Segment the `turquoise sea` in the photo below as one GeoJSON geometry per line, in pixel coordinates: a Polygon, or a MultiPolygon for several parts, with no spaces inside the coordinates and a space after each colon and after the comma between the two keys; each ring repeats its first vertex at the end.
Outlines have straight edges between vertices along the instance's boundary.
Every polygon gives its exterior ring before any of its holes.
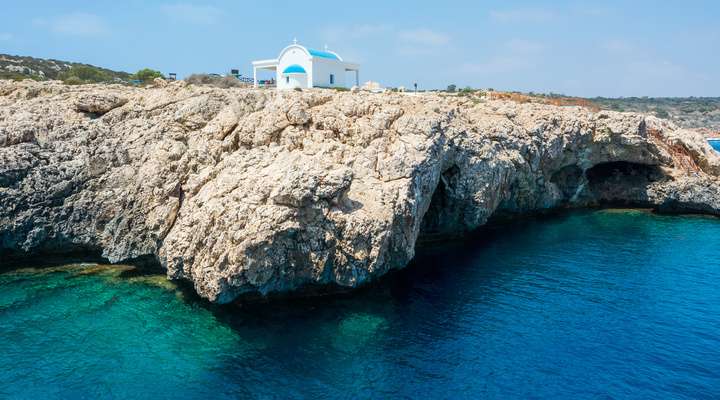
{"type": "Polygon", "coordinates": [[[508,399],[545,398],[576,399],[713,399],[720,394],[720,219],[694,216],[660,216],[637,210],[604,210],[533,219],[485,229],[461,243],[423,249],[410,267],[352,295],[280,302],[248,307],[211,307],[157,276],[139,274],[133,268],[80,264],[40,269],[17,269],[0,273],[0,398],[45,399],[121,398],[134,399],[256,398],[261,399],[389,398],[508,399]]]}
{"type": "Polygon", "coordinates": [[[720,151],[720,139],[717,139],[713,140],[709,140],[710,145],[716,150],[720,151]]]}

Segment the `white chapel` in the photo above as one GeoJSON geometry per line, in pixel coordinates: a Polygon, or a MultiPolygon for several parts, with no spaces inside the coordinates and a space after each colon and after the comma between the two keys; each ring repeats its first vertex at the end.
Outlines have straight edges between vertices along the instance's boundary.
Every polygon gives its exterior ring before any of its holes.
{"type": "Polygon", "coordinates": [[[359,64],[344,61],[337,53],[327,50],[321,51],[308,48],[299,44],[294,40],[292,44],[284,48],[276,59],[252,61],[254,85],[258,86],[257,70],[271,70],[276,72],[277,89],[286,89],[323,87],[327,88],[338,87],[347,87],[346,77],[348,72],[354,72],[354,85],[359,85],[359,64]]]}

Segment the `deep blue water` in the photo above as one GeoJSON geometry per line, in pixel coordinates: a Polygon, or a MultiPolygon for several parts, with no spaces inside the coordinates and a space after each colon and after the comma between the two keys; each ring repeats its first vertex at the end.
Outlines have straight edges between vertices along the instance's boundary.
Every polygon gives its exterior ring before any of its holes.
{"type": "Polygon", "coordinates": [[[710,145],[716,150],[720,151],[720,139],[715,139],[717,140],[709,140],[710,145]]]}
{"type": "Polygon", "coordinates": [[[39,270],[19,270],[0,274],[0,398],[283,398],[488,398],[707,399],[720,397],[720,220],[712,218],[656,216],[646,212],[614,210],[576,213],[490,229],[460,244],[425,250],[412,267],[354,295],[241,308],[208,308],[157,277],[138,277],[122,269],[81,265],[39,270]]]}

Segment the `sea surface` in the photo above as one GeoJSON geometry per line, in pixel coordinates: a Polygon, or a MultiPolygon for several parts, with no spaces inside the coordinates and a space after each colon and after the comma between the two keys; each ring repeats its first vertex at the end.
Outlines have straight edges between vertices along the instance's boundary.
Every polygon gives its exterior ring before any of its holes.
{"type": "Polygon", "coordinates": [[[240,398],[317,399],[403,398],[492,399],[718,399],[720,388],[720,219],[695,216],[658,216],[638,210],[604,210],[541,218],[485,229],[462,243],[423,249],[409,268],[351,295],[230,308],[209,306],[158,276],[139,274],[134,268],[79,264],[39,269],[18,269],[0,274],[0,398],[46,399],[119,398],[146,399],[240,398]]]}
{"type": "Polygon", "coordinates": [[[716,139],[712,140],[709,140],[710,145],[716,150],[720,151],[720,139],[716,139]]]}

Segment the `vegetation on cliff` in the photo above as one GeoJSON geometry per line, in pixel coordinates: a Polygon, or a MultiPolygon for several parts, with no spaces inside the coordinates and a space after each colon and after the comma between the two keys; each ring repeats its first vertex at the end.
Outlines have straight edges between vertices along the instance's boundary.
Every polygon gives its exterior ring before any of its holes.
{"type": "Polygon", "coordinates": [[[79,63],[48,59],[0,54],[0,79],[20,80],[29,79],[38,81],[59,80],[71,85],[97,83],[130,83],[134,81],[144,83],[152,82],[156,78],[164,76],[161,72],[147,68],[142,69],[133,74],[121,71],[117,71],[88,64],[79,63]]]}
{"type": "Polygon", "coordinates": [[[232,76],[222,76],[211,74],[193,74],[186,78],[185,81],[191,84],[198,85],[204,85],[221,88],[242,87],[252,86],[251,84],[245,83],[232,76]]]}
{"type": "Polygon", "coordinates": [[[87,64],[49,59],[45,59],[23,56],[16,56],[4,54],[0,54],[0,79],[10,79],[15,80],[30,79],[42,81],[45,80],[70,80],[70,83],[81,81],[96,82],[130,81],[131,74],[126,72],[116,71],[87,64]]]}
{"type": "Polygon", "coordinates": [[[510,92],[466,88],[458,89],[456,85],[449,85],[445,91],[450,95],[460,95],[497,100],[507,100],[522,104],[531,103],[546,104],[558,106],[578,106],[587,108],[593,111],[605,110],[623,112],[635,112],[670,120],[682,128],[705,129],[708,136],[720,136],[720,97],[686,97],[682,98],[640,97],[607,98],[603,97],[586,98],[554,94],[510,92]]]}
{"type": "Polygon", "coordinates": [[[707,128],[720,132],[720,97],[712,97],[708,98],[696,97],[673,98],[630,97],[624,98],[599,98],[590,99],[604,109],[619,111],[638,112],[652,114],[660,118],[669,119],[681,126],[688,128],[707,128]]]}

